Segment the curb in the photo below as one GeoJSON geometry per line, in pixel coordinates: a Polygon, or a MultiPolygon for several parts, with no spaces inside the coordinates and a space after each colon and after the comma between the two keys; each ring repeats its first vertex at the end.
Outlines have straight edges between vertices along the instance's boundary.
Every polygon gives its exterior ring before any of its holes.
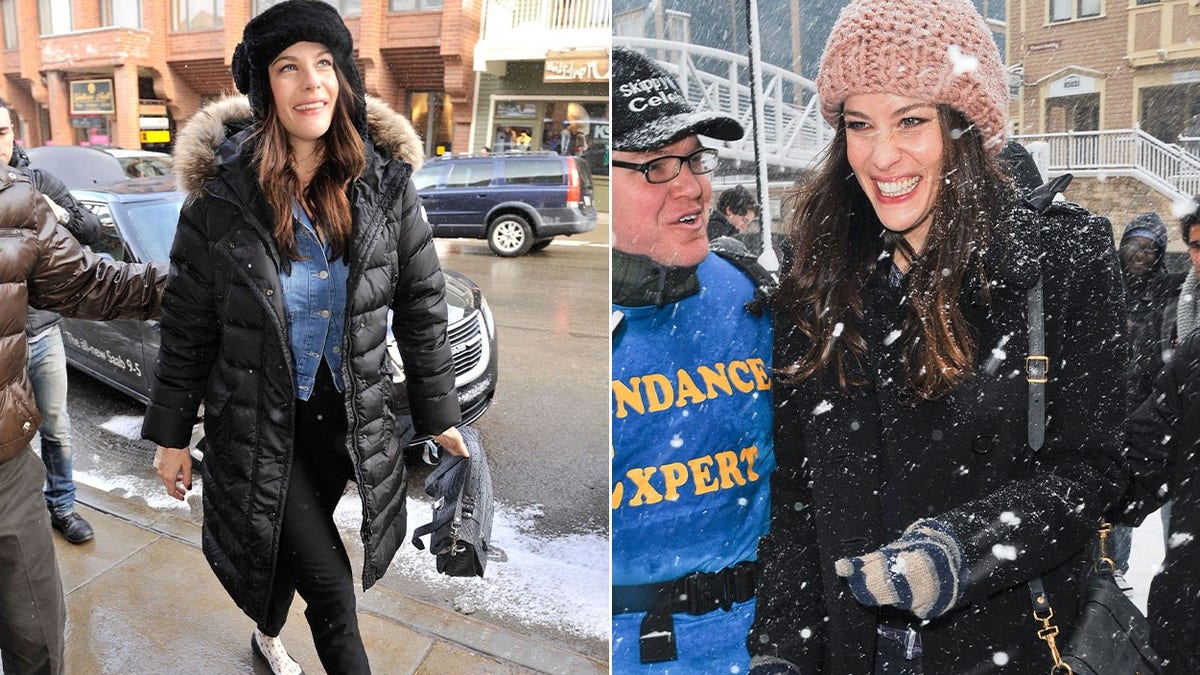
{"type": "MultiPolygon", "coordinates": [[[[378,586],[369,593],[359,595],[359,610],[385,620],[397,622],[415,631],[534,672],[567,675],[579,673],[608,673],[608,665],[583,655],[537,641],[502,628],[378,586]]],[[[200,554],[201,540],[200,523],[172,512],[159,510],[84,484],[77,484],[77,502],[106,515],[191,546],[200,554]]]]}

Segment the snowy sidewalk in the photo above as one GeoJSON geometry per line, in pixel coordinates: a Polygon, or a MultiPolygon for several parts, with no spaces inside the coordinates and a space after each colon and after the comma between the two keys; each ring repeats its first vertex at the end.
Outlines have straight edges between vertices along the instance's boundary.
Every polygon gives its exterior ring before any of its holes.
{"type": "MultiPolygon", "coordinates": [[[[254,661],[248,644],[253,626],[228,598],[209,569],[199,547],[200,529],[195,523],[168,510],[154,509],[81,484],[78,492],[79,511],[95,526],[96,539],[78,547],[54,536],[67,599],[67,666],[70,673],[267,673],[266,667],[254,661]]],[[[607,673],[607,665],[378,586],[359,598],[361,629],[375,673],[607,673]]],[[[304,602],[297,597],[282,636],[294,656],[310,674],[322,673],[302,612],[304,602]]]]}

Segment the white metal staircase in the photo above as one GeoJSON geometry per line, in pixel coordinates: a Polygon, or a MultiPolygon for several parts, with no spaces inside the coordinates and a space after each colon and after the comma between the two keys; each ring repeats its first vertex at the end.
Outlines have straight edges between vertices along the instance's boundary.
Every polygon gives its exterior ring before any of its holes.
{"type": "Polygon", "coordinates": [[[1173,200],[1187,199],[1200,193],[1200,157],[1179,145],[1164,142],[1140,129],[1133,129],[1022,135],[1013,138],[1025,145],[1040,141],[1048,149],[1047,168],[1051,175],[1070,173],[1079,176],[1103,177],[1124,176],[1134,177],[1173,200]]]}
{"type": "MultiPolygon", "coordinates": [[[[752,114],[748,56],[698,45],[646,38],[614,36],[614,46],[627,46],[643,52],[662,63],[676,78],[691,104],[701,108],[726,113],[740,121],[747,131],[743,140],[726,143],[720,152],[723,157],[754,162],[753,135],[750,131],[752,114]]],[[[833,137],[833,131],[819,113],[815,85],[812,81],[779,67],[763,63],[761,69],[763,78],[764,106],[765,156],[769,167],[806,168],[814,164],[816,158],[833,137]]]]}

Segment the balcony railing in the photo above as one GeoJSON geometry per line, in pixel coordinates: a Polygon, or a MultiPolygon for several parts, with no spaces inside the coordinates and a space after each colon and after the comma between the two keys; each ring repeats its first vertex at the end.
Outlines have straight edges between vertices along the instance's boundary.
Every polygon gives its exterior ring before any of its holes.
{"type": "Polygon", "coordinates": [[[610,30],[611,0],[492,0],[488,6],[485,37],[493,37],[518,31],[538,30],[565,31],[601,29],[610,30]]]}
{"type": "Polygon", "coordinates": [[[1164,142],[1139,129],[1114,130],[1025,135],[1015,136],[1015,140],[1027,145],[1034,142],[1046,143],[1048,164],[1047,169],[1052,175],[1065,173],[1100,176],[1131,176],[1139,179],[1172,199],[1183,199],[1200,193],[1200,157],[1178,145],[1164,142]]]}

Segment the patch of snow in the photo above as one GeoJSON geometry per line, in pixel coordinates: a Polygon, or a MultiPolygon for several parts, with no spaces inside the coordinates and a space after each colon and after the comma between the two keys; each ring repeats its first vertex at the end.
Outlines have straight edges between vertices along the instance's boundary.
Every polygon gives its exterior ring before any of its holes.
{"type": "MultiPolygon", "coordinates": [[[[454,604],[487,609],[491,612],[529,624],[548,626],[589,638],[608,639],[611,620],[609,550],[609,539],[600,533],[572,534],[550,538],[535,533],[535,522],[542,514],[540,507],[510,507],[496,501],[493,520],[492,545],[502,551],[507,560],[489,560],[485,578],[455,578],[436,573],[434,556],[411,545],[412,531],[432,519],[431,502],[411,494],[408,503],[408,530],[405,540],[392,563],[390,573],[396,577],[417,578],[427,586],[453,590],[460,593],[454,604]]],[[[347,542],[356,539],[361,519],[362,507],[358,495],[348,494],[338,504],[334,517],[347,542]]]]}

